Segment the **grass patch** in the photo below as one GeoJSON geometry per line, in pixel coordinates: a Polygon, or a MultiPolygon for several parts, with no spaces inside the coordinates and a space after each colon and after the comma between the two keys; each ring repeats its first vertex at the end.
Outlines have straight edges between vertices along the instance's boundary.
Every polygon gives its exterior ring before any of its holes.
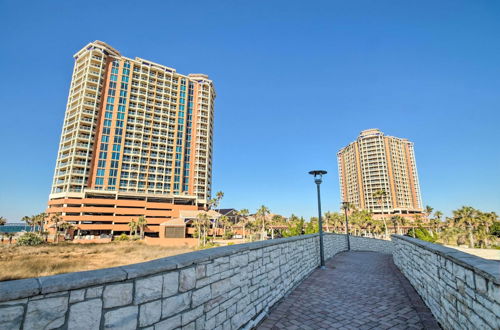
{"type": "Polygon", "coordinates": [[[28,246],[0,245],[0,281],[11,280],[51,275],[70,272],[91,270],[126,265],[161,258],[193,251],[193,249],[183,247],[177,248],[147,245],[139,241],[115,242],[104,244],[76,244],[63,242],[58,244],[46,244],[38,246],[28,246]]]}

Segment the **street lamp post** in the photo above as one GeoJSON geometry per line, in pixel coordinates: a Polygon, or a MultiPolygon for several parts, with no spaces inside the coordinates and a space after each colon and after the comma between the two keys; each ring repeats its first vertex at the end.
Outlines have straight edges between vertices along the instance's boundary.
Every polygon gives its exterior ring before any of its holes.
{"type": "Polygon", "coordinates": [[[324,269],[325,268],[325,264],[323,244],[323,238],[322,217],[321,208],[320,189],[320,185],[322,182],[322,176],[327,173],[327,171],[321,170],[314,170],[309,172],[309,174],[313,175],[314,177],[315,182],[317,186],[318,210],[318,223],[319,227],[320,249],[320,268],[324,269]]]}
{"type": "Polygon", "coordinates": [[[346,230],[347,246],[348,252],[350,249],[350,241],[349,232],[348,215],[349,203],[345,201],[341,203],[345,213],[345,224],[346,230]]]}

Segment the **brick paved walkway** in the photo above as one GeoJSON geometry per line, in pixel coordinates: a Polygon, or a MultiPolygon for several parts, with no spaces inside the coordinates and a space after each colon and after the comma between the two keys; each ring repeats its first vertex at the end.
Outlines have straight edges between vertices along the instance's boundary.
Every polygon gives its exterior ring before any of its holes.
{"type": "Polygon", "coordinates": [[[317,269],[291,293],[273,309],[258,329],[264,330],[269,329],[431,329],[440,329],[431,313],[413,288],[392,262],[392,256],[375,252],[343,252],[328,261],[324,270],[317,269]]]}

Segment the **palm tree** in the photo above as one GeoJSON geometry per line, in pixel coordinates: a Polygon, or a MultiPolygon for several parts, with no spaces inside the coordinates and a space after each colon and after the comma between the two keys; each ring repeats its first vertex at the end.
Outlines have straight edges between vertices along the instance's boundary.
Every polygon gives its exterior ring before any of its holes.
{"type": "Polygon", "coordinates": [[[30,232],[33,224],[32,217],[26,216],[24,216],[21,220],[25,222],[26,222],[26,223],[30,228],[30,232]]]}
{"type": "Polygon", "coordinates": [[[221,200],[224,196],[224,193],[222,191],[218,191],[216,194],[217,205],[219,204],[221,200]]]}
{"type": "Polygon", "coordinates": [[[45,241],[46,242],[47,242],[49,233],[48,231],[43,231],[39,234],[42,235],[45,241]]]}
{"type": "Polygon", "coordinates": [[[205,205],[205,211],[207,211],[213,208],[213,207],[216,203],[216,199],[214,198],[210,199],[209,199],[205,205]]]}
{"type": "Polygon", "coordinates": [[[346,226],[345,219],[345,214],[340,214],[342,213],[335,212],[334,215],[334,220],[333,224],[336,231],[337,232],[345,232],[346,229],[344,227],[346,226]]]}
{"type": "Polygon", "coordinates": [[[479,242],[480,246],[489,247],[490,243],[490,240],[494,240],[495,236],[491,234],[490,227],[497,221],[498,217],[495,212],[479,212],[477,219],[478,224],[476,236],[479,242]]]}
{"type": "Polygon", "coordinates": [[[399,233],[399,225],[402,221],[403,217],[400,215],[395,215],[391,217],[392,222],[393,222],[395,234],[399,233]]]}
{"type": "Polygon", "coordinates": [[[61,215],[61,213],[56,213],[51,216],[50,220],[53,224],[55,228],[55,242],[58,243],[59,241],[59,227],[62,220],[61,215]]]}
{"type": "Polygon", "coordinates": [[[415,214],[414,216],[414,220],[417,225],[418,226],[422,226],[423,224],[423,220],[421,214],[415,214]]]}
{"type": "Polygon", "coordinates": [[[414,220],[412,228],[413,228],[413,236],[415,239],[415,232],[416,234],[415,227],[416,224],[416,227],[422,227],[423,224],[422,215],[417,213],[417,214],[414,215],[414,220]]]}
{"type": "Polygon", "coordinates": [[[128,225],[130,229],[130,236],[135,235],[137,235],[137,230],[138,226],[136,221],[133,218],[129,223],[128,225]]]}
{"type": "MultiPolygon", "coordinates": [[[[351,217],[352,219],[352,215],[356,213],[357,209],[356,208],[352,203],[348,202],[343,202],[341,205],[341,209],[344,213],[344,214],[349,212],[350,209],[351,211],[351,217]]],[[[344,229],[346,234],[350,234],[347,232],[351,229],[347,227],[347,223],[344,224],[344,229]]]]}
{"type": "Polygon", "coordinates": [[[249,214],[249,210],[247,209],[240,209],[242,210],[238,211],[238,216],[245,217],[247,217],[249,214]]]}
{"type": "Polygon", "coordinates": [[[200,235],[203,241],[203,245],[206,245],[207,241],[207,238],[208,228],[210,225],[210,219],[207,213],[206,212],[204,213],[199,213],[197,218],[200,224],[200,230],[201,228],[200,235]]]}
{"type": "Polygon", "coordinates": [[[228,237],[226,235],[227,233],[228,228],[231,233],[233,225],[233,224],[230,219],[230,218],[224,215],[219,218],[219,220],[223,227],[223,237],[226,238],[228,237]]]}
{"type": "Polygon", "coordinates": [[[223,234],[225,237],[226,232],[226,228],[230,222],[228,217],[225,215],[223,215],[217,220],[221,223],[223,227],[223,234]]]}
{"type": "Polygon", "coordinates": [[[243,218],[243,222],[242,220],[243,226],[243,230],[242,234],[243,240],[245,237],[245,228],[248,221],[249,210],[247,209],[242,209],[238,212],[238,216],[243,218]]]}
{"type": "Polygon", "coordinates": [[[330,232],[330,225],[333,221],[333,217],[330,212],[329,211],[325,213],[324,216],[323,222],[326,228],[325,232],[330,232]]]}
{"type": "Polygon", "coordinates": [[[432,227],[432,229],[431,234],[432,232],[437,234],[438,233],[439,225],[440,227],[440,222],[439,220],[434,218],[430,220],[430,223],[432,227]]]}
{"type": "Polygon", "coordinates": [[[463,206],[461,209],[453,211],[454,223],[460,227],[464,227],[467,231],[469,243],[469,247],[472,248],[474,247],[474,237],[473,232],[474,226],[477,220],[478,211],[473,208],[469,206],[463,206]]]}
{"type": "Polygon", "coordinates": [[[367,210],[355,210],[351,213],[350,218],[350,229],[353,229],[355,235],[361,234],[361,231],[363,231],[365,235],[367,231],[371,230],[373,224],[372,221],[373,221],[371,212],[367,210]]]}
{"type": "Polygon", "coordinates": [[[5,217],[1,216],[0,217],[0,226],[4,226],[6,224],[7,220],[5,217]]]}
{"type": "Polygon", "coordinates": [[[443,230],[440,235],[441,238],[445,244],[449,244],[452,239],[458,232],[457,228],[452,227],[448,227],[443,230]]]}
{"type": "Polygon", "coordinates": [[[266,218],[270,211],[266,206],[262,205],[258,211],[257,210],[256,216],[257,220],[258,220],[262,223],[262,227],[261,240],[264,240],[264,236],[266,235],[266,218]]]}
{"type": "Polygon", "coordinates": [[[441,219],[443,215],[443,213],[442,212],[438,210],[439,211],[435,211],[434,214],[434,218],[440,221],[441,221],[441,219]]]}
{"type": "Polygon", "coordinates": [[[74,228],[74,225],[70,223],[66,222],[63,222],[59,227],[64,230],[64,236],[65,238],[68,234],[68,231],[73,228],[74,228]]]}
{"type": "Polygon", "coordinates": [[[271,219],[271,223],[275,225],[282,225],[285,221],[283,216],[276,214],[274,215],[273,215],[271,219]]]}
{"type": "Polygon", "coordinates": [[[372,234],[374,225],[374,222],[371,220],[367,220],[369,221],[365,221],[363,225],[365,235],[370,237],[374,234],[372,234]]]}
{"type": "Polygon", "coordinates": [[[387,199],[387,194],[385,190],[381,189],[379,189],[373,193],[373,198],[375,198],[380,206],[381,207],[382,217],[384,223],[385,231],[385,237],[388,238],[388,232],[387,227],[386,220],[384,216],[384,204],[386,197],[387,199]]]}
{"type": "MultiPolygon", "coordinates": [[[[271,225],[278,226],[282,226],[286,224],[285,218],[283,216],[279,215],[274,215],[271,219],[271,225]]],[[[273,240],[274,238],[274,228],[271,228],[271,234],[273,240]]],[[[281,232],[281,228],[277,231],[281,232]]]]}
{"type": "Polygon", "coordinates": [[[383,231],[383,229],[381,225],[380,221],[373,221],[373,224],[372,231],[375,236],[376,234],[378,238],[383,231]]]}
{"type": "Polygon", "coordinates": [[[198,238],[198,247],[201,246],[201,242],[202,234],[201,230],[202,224],[202,213],[199,213],[195,219],[193,221],[194,226],[195,224],[196,231],[198,238]]]}
{"type": "Polygon", "coordinates": [[[140,235],[141,239],[144,239],[144,231],[147,224],[147,222],[144,216],[140,216],[137,221],[137,226],[140,230],[140,235]]]}
{"type": "Polygon", "coordinates": [[[292,214],[287,222],[288,227],[283,234],[284,237],[288,237],[302,235],[304,232],[304,225],[305,221],[304,221],[303,217],[300,218],[293,214],[292,214]]]}
{"type": "MultiPolygon", "coordinates": [[[[224,194],[221,190],[216,193],[216,197],[210,200],[209,201],[208,206],[209,204],[209,209],[214,208],[212,209],[217,209],[218,205],[219,207],[220,202],[224,196],[224,194]]],[[[215,239],[216,233],[216,228],[218,228],[218,218],[216,218],[213,224],[213,239],[215,239]]]]}
{"type": "Polygon", "coordinates": [[[487,212],[485,213],[481,212],[479,216],[479,219],[482,225],[483,225],[486,227],[486,231],[489,235],[490,231],[490,227],[497,221],[498,221],[498,217],[496,213],[494,212],[487,212]]]}
{"type": "Polygon", "coordinates": [[[38,225],[38,230],[40,234],[43,232],[46,220],[48,215],[45,213],[43,212],[35,216],[36,220],[36,224],[38,225]]]}
{"type": "Polygon", "coordinates": [[[440,211],[436,211],[435,210],[433,219],[431,219],[431,223],[433,226],[434,231],[437,233],[440,231],[440,228],[442,224],[441,217],[442,219],[443,213],[440,211]]]}
{"type": "Polygon", "coordinates": [[[326,212],[324,218],[324,223],[326,227],[326,231],[330,233],[330,227],[332,227],[333,232],[339,231],[341,227],[342,229],[344,219],[343,215],[337,212],[326,212]]]}
{"type": "Polygon", "coordinates": [[[30,231],[35,233],[36,227],[38,224],[38,219],[37,215],[32,215],[30,218],[29,216],[30,220],[31,227],[30,231]]]}
{"type": "Polygon", "coordinates": [[[434,209],[431,206],[427,205],[424,210],[425,215],[426,213],[427,218],[429,218],[432,213],[434,209]]]}
{"type": "Polygon", "coordinates": [[[12,243],[12,240],[15,234],[11,232],[7,232],[2,235],[5,235],[9,240],[9,245],[13,244],[12,243]]]}
{"type": "Polygon", "coordinates": [[[354,231],[354,235],[357,236],[361,236],[362,232],[362,228],[366,227],[365,226],[363,221],[361,218],[357,217],[358,218],[354,218],[352,222],[351,220],[350,226],[354,231]]]}
{"type": "Polygon", "coordinates": [[[488,248],[490,244],[490,240],[494,239],[494,236],[489,234],[488,230],[486,226],[482,224],[478,228],[476,232],[476,237],[478,241],[479,246],[481,247],[488,248]]]}
{"type": "MultiPolygon", "coordinates": [[[[405,217],[401,216],[401,218],[399,220],[401,226],[406,226],[408,222],[408,219],[405,217]]],[[[402,235],[403,231],[403,230],[401,230],[400,232],[402,235]]]]}

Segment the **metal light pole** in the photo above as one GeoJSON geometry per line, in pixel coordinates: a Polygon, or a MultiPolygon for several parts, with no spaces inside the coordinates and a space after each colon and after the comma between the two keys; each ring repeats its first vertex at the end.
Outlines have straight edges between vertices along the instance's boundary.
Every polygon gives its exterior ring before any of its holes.
{"type": "Polygon", "coordinates": [[[315,182],[317,186],[318,210],[318,223],[319,227],[320,249],[320,268],[324,269],[325,268],[325,264],[323,244],[323,238],[322,217],[321,208],[320,189],[320,185],[322,182],[322,175],[327,174],[327,171],[321,170],[314,170],[309,172],[309,174],[313,175],[314,177],[315,182]]]}
{"type": "Polygon", "coordinates": [[[350,239],[349,230],[348,217],[349,203],[344,201],[343,203],[342,201],[342,206],[345,212],[345,224],[346,230],[347,246],[348,252],[350,249],[350,239]]]}

